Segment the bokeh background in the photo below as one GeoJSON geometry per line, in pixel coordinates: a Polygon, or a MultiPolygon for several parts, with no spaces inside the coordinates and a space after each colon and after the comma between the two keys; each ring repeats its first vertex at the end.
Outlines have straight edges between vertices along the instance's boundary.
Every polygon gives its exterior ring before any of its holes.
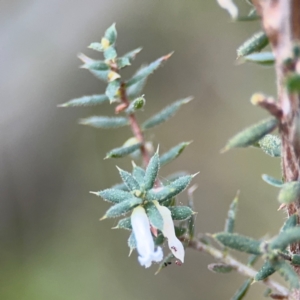
{"type": "MultiPolygon", "coordinates": [[[[111,115],[114,108],[108,105],[92,108],[56,108],[59,104],[74,98],[104,91],[105,85],[86,71],[78,69],[80,62],[75,56],[79,52],[100,57],[86,48],[91,42],[100,40],[105,29],[117,21],[119,53],[124,53],[139,46],[145,48],[134,63],[124,74],[130,76],[138,66],[174,50],[175,54],[166,65],[150,77],[145,92],[147,103],[145,111],[139,114],[139,119],[143,120],[174,100],[194,94],[195,100],[182,108],[174,119],[147,134],[147,138],[160,147],[161,153],[182,141],[194,141],[175,162],[161,170],[162,177],[181,169],[194,173],[202,171],[194,180],[199,187],[195,194],[197,217],[196,232],[214,232],[222,230],[227,209],[237,190],[241,191],[237,231],[258,238],[266,233],[275,234],[285,217],[282,212],[277,212],[276,190],[261,181],[261,173],[280,176],[279,160],[267,157],[256,149],[236,150],[220,155],[220,151],[227,139],[242,128],[263,118],[267,113],[249,104],[251,93],[258,91],[275,94],[275,81],[273,69],[247,65],[236,66],[236,48],[250,35],[259,29],[259,22],[233,24],[226,12],[217,6],[216,1],[144,0],[48,0],[5,0],[0,2],[0,62],[1,101],[0,120],[0,224],[1,240],[0,251],[1,269],[0,300],[79,300],[128,299],[132,300],[171,299],[229,299],[245,279],[233,273],[226,276],[210,273],[206,265],[214,260],[209,256],[187,249],[185,265],[179,267],[172,265],[155,277],[156,266],[146,270],[139,266],[135,252],[129,259],[127,244],[128,232],[110,230],[116,224],[115,220],[98,221],[109,205],[88,192],[106,188],[120,181],[115,164],[123,168],[130,168],[130,159],[102,160],[107,151],[122,144],[131,135],[128,128],[111,131],[103,131],[78,125],[78,118],[96,114],[111,115]]],[[[256,284],[245,299],[263,299],[264,288],[256,284]]],[[[248,5],[239,0],[241,11],[246,13],[248,5]]],[[[180,199],[182,203],[186,202],[184,195],[180,199]]]]}

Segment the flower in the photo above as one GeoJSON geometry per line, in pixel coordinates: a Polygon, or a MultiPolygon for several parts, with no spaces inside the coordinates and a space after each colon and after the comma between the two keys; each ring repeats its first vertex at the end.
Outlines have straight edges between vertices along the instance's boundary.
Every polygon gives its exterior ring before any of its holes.
{"type": "Polygon", "coordinates": [[[153,238],[150,229],[150,224],[144,208],[141,206],[137,206],[139,207],[134,208],[131,216],[131,223],[133,231],[136,241],[137,250],[139,254],[138,261],[139,259],[140,264],[146,268],[150,267],[153,261],[157,262],[161,261],[163,257],[163,253],[161,248],[159,247],[155,250],[153,238]]]}
{"type": "Polygon", "coordinates": [[[174,256],[178,259],[183,263],[184,261],[184,257],[185,253],[184,248],[182,244],[178,238],[176,237],[175,232],[173,221],[172,219],[170,210],[166,207],[159,204],[158,201],[153,201],[153,202],[160,213],[163,219],[163,227],[162,232],[164,236],[168,239],[168,245],[174,256]]]}

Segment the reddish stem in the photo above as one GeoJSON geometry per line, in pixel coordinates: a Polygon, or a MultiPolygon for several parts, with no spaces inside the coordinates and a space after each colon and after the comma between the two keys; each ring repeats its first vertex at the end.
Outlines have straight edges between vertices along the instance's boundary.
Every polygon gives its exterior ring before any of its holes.
{"type": "MultiPolygon", "coordinates": [[[[149,162],[150,158],[149,154],[145,146],[145,142],[143,133],[137,121],[136,117],[134,113],[129,113],[129,118],[131,129],[133,133],[136,138],[141,144],[140,150],[141,150],[142,157],[144,166],[147,166],[149,162]]],[[[121,83],[120,92],[120,98],[123,104],[125,104],[127,108],[131,102],[127,98],[125,82],[121,83]]]]}

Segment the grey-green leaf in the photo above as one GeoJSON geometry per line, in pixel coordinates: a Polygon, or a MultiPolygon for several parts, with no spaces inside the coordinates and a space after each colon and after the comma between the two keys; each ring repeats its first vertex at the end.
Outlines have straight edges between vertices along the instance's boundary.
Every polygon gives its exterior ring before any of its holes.
{"type": "Polygon", "coordinates": [[[299,279],[297,274],[291,266],[286,262],[282,260],[280,260],[274,265],[279,274],[287,281],[292,289],[299,289],[300,285],[299,283],[299,279]]]}
{"type": "Polygon", "coordinates": [[[129,190],[133,191],[135,190],[139,190],[140,188],[140,186],[136,179],[128,172],[121,169],[117,167],[119,171],[119,173],[124,183],[125,183],[129,190]]]}
{"type": "Polygon", "coordinates": [[[173,253],[171,251],[162,261],[159,265],[159,267],[155,273],[156,276],[162,269],[166,267],[170,264],[171,264],[172,260],[174,257],[173,253]]]}
{"type": "Polygon", "coordinates": [[[243,56],[243,60],[247,62],[250,62],[255,63],[260,65],[269,66],[274,65],[275,61],[275,58],[273,53],[271,52],[261,52],[259,53],[254,53],[249,55],[243,56]]]}
{"type": "Polygon", "coordinates": [[[237,49],[237,53],[238,57],[245,56],[250,54],[254,52],[258,52],[268,45],[269,42],[267,37],[265,33],[262,31],[259,32],[254,34],[251,38],[247,40],[237,49]]]}
{"type": "Polygon", "coordinates": [[[156,228],[162,231],[163,230],[163,226],[164,224],[163,219],[159,211],[153,202],[147,202],[144,206],[145,209],[151,225],[156,228]]]}
{"type": "Polygon", "coordinates": [[[109,82],[109,83],[106,89],[105,93],[109,99],[111,103],[115,101],[117,97],[117,93],[120,87],[120,81],[119,79],[109,82]]]}
{"type": "Polygon", "coordinates": [[[208,270],[213,271],[211,272],[225,274],[230,272],[235,269],[231,266],[223,263],[213,263],[208,265],[208,270]]]}
{"type": "Polygon", "coordinates": [[[284,231],[279,233],[279,235],[272,240],[269,245],[270,249],[274,249],[285,250],[290,244],[295,243],[300,241],[300,227],[293,227],[295,228],[290,228],[284,231]]]}
{"type": "Polygon", "coordinates": [[[105,33],[104,37],[109,41],[110,45],[114,44],[116,41],[117,37],[117,33],[115,25],[115,23],[113,23],[105,32],[105,33]]]}
{"type": "Polygon", "coordinates": [[[169,207],[170,212],[171,210],[171,215],[173,220],[185,220],[191,217],[194,213],[190,207],[186,206],[175,206],[173,207],[169,207]]]}
{"type": "Polygon", "coordinates": [[[107,129],[123,127],[124,126],[129,125],[129,122],[127,118],[121,117],[115,117],[97,116],[93,116],[83,119],[82,119],[78,122],[83,125],[88,125],[93,127],[107,129]]]}
{"type": "Polygon", "coordinates": [[[175,196],[187,188],[191,181],[194,176],[190,175],[186,175],[188,176],[183,176],[171,182],[169,185],[162,187],[152,189],[147,192],[146,195],[147,200],[151,201],[152,200],[159,200],[157,201],[162,202],[164,201],[175,196]]]}
{"type": "Polygon", "coordinates": [[[133,50],[129,52],[124,55],[123,54],[123,58],[128,58],[131,63],[135,58],[136,56],[142,49],[141,47],[138,48],[133,50]]]}
{"type": "Polygon", "coordinates": [[[164,56],[160,58],[146,66],[141,69],[140,68],[139,74],[134,75],[133,77],[126,82],[126,86],[128,87],[136,83],[141,80],[145,79],[146,78],[151,74],[159,67],[161,66],[163,62],[169,59],[172,54],[172,53],[169,54],[164,56]]]}
{"type": "Polygon", "coordinates": [[[262,120],[262,121],[247,128],[240,132],[228,141],[226,145],[222,150],[222,152],[228,151],[229,149],[241,147],[247,147],[257,142],[267,134],[274,130],[277,126],[278,125],[278,121],[276,118],[272,117],[262,120]]]}
{"type": "Polygon", "coordinates": [[[191,142],[183,142],[179,144],[172,148],[168,151],[162,155],[161,154],[160,160],[160,164],[161,166],[166,164],[172,161],[180,155],[183,151],[191,142]]]}
{"type": "Polygon", "coordinates": [[[262,177],[263,180],[270,185],[274,186],[275,187],[281,188],[283,186],[283,182],[280,180],[274,178],[266,174],[263,174],[262,177]]]}
{"type": "Polygon", "coordinates": [[[131,233],[128,240],[128,245],[130,249],[130,254],[137,246],[137,244],[134,233],[132,231],[131,233]]]}
{"type": "Polygon", "coordinates": [[[260,247],[261,242],[257,240],[252,239],[252,238],[237,234],[224,232],[214,234],[213,237],[225,246],[239,251],[248,253],[253,254],[260,254],[262,253],[260,247]]]}
{"type": "Polygon", "coordinates": [[[118,189],[110,188],[111,189],[107,189],[97,192],[90,192],[92,193],[103,198],[105,200],[109,202],[115,203],[119,203],[132,197],[132,194],[129,192],[118,189]]]}
{"type": "Polygon", "coordinates": [[[146,191],[150,189],[154,186],[155,181],[160,167],[158,151],[151,157],[151,158],[146,169],[145,175],[144,178],[144,188],[146,191]]]}
{"type": "Polygon", "coordinates": [[[267,154],[272,157],[280,157],[281,155],[281,140],[277,136],[269,134],[267,134],[260,140],[258,142],[259,147],[267,154]]]}
{"type": "Polygon", "coordinates": [[[224,232],[233,233],[235,225],[235,222],[237,210],[239,197],[239,193],[238,192],[236,196],[230,205],[228,212],[227,218],[225,224],[224,232]]]}
{"type": "Polygon", "coordinates": [[[104,50],[104,56],[105,60],[112,60],[116,58],[117,57],[117,53],[115,48],[113,47],[115,46],[109,46],[108,48],[104,50]]]}
{"type": "Polygon", "coordinates": [[[242,285],[236,292],[232,298],[230,299],[233,300],[239,300],[243,299],[246,294],[248,291],[250,287],[253,280],[250,278],[246,280],[242,285]]]}
{"type": "Polygon", "coordinates": [[[183,104],[186,104],[190,102],[193,98],[194,97],[188,97],[177,101],[170,105],[165,108],[149,119],[145,121],[142,125],[142,127],[144,130],[152,128],[166,121],[172,117],[179,109],[183,104]]]}
{"type": "Polygon", "coordinates": [[[97,42],[93,42],[95,43],[91,43],[88,47],[89,48],[96,51],[101,52],[103,51],[103,47],[101,43],[97,42]]]}
{"type": "Polygon", "coordinates": [[[267,278],[275,272],[276,270],[269,260],[268,260],[264,262],[264,263],[260,269],[257,273],[254,278],[255,281],[259,281],[263,280],[267,278]]]}
{"type": "Polygon", "coordinates": [[[107,153],[105,159],[110,158],[120,158],[128,155],[132,153],[141,147],[141,143],[137,143],[130,146],[124,146],[117,148],[112,149],[112,150],[107,153]]]}
{"type": "Polygon", "coordinates": [[[107,210],[105,214],[101,219],[101,220],[107,218],[113,218],[121,216],[130,211],[135,207],[141,204],[143,201],[142,199],[131,196],[132,197],[119,203],[114,205],[107,210]]]}
{"type": "Polygon", "coordinates": [[[109,101],[108,97],[104,94],[102,94],[98,95],[84,96],[82,97],[73,99],[63,104],[57,106],[62,107],[72,107],[83,106],[98,105],[109,101]]]}
{"type": "Polygon", "coordinates": [[[121,229],[132,230],[131,219],[131,217],[125,217],[127,218],[120,219],[118,222],[117,226],[112,229],[121,229]]]}
{"type": "Polygon", "coordinates": [[[300,195],[300,182],[298,181],[293,181],[291,182],[287,182],[283,184],[278,196],[278,202],[288,204],[295,201],[299,199],[300,195]]]}
{"type": "Polygon", "coordinates": [[[122,58],[118,58],[117,57],[116,62],[118,69],[121,69],[125,67],[130,65],[130,62],[129,58],[125,57],[120,57],[122,58]]]}
{"type": "Polygon", "coordinates": [[[105,82],[109,81],[108,80],[108,75],[110,71],[109,70],[105,71],[101,71],[90,69],[88,70],[97,78],[105,82]]]}
{"type": "Polygon", "coordinates": [[[296,215],[298,214],[294,214],[290,216],[285,222],[280,230],[280,233],[284,232],[289,229],[295,227],[296,227],[297,223],[298,216],[296,215]]]}
{"type": "Polygon", "coordinates": [[[106,62],[99,60],[95,60],[89,59],[91,60],[86,61],[84,65],[81,66],[81,68],[83,68],[91,70],[101,71],[105,71],[109,70],[109,66],[106,62]]]}
{"type": "Polygon", "coordinates": [[[132,176],[133,174],[133,176],[139,184],[140,186],[144,184],[145,170],[140,167],[135,165],[133,169],[132,176]]]}
{"type": "Polygon", "coordinates": [[[295,265],[299,266],[300,264],[300,255],[298,254],[294,254],[293,253],[291,262],[294,266],[295,265]]]}
{"type": "MultiPolygon", "coordinates": [[[[147,77],[145,77],[145,78],[132,85],[128,87],[127,87],[126,91],[128,98],[133,99],[137,98],[138,97],[142,94],[142,91],[146,83],[147,79],[147,77]]],[[[137,71],[134,75],[134,76],[138,76],[138,75],[143,73],[143,67],[137,71]]]]}
{"type": "Polygon", "coordinates": [[[125,191],[128,191],[128,189],[126,185],[122,182],[123,183],[118,183],[112,186],[111,188],[125,191]]]}

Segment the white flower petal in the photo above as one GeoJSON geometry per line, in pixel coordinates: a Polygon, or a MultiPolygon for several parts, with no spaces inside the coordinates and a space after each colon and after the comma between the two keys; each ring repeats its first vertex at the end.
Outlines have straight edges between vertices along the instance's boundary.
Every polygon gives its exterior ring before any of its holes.
{"type": "Polygon", "coordinates": [[[236,19],[238,16],[238,9],[236,5],[234,4],[232,0],[217,0],[218,4],[223,8],[227,10],[230,15],[231,15],[232,19],[236,19]]]}
{"type": "Polygon", "coordinates": [[[162,206],[157,202],[159,201],[153,201],[153,202],[159,211],[163,219],[164,224],[163,225],[163,234],[168,240],[168,245],[174,256],[179,259],[183,264],[184,260],[184,256],[185,254],[184,248],[182,244],[177,238],[175,234],[174,224],[172,219],[170,210],[166,207],[162,206]]]}
{"type": "Polygon", "coordinates": [[[162,260],[163,256],[162,250],[159,246],[155,252],[154,242],[151,233],[150,228],[150,224],[144,208],[141,206],[137,206],[133,211],[131,217],[131,222],[133,230],[137,245],[137,250],[139,254],[138,259],[141,265],[147,268],[151,266],[152,261],[158,262],[162,260]]]}

